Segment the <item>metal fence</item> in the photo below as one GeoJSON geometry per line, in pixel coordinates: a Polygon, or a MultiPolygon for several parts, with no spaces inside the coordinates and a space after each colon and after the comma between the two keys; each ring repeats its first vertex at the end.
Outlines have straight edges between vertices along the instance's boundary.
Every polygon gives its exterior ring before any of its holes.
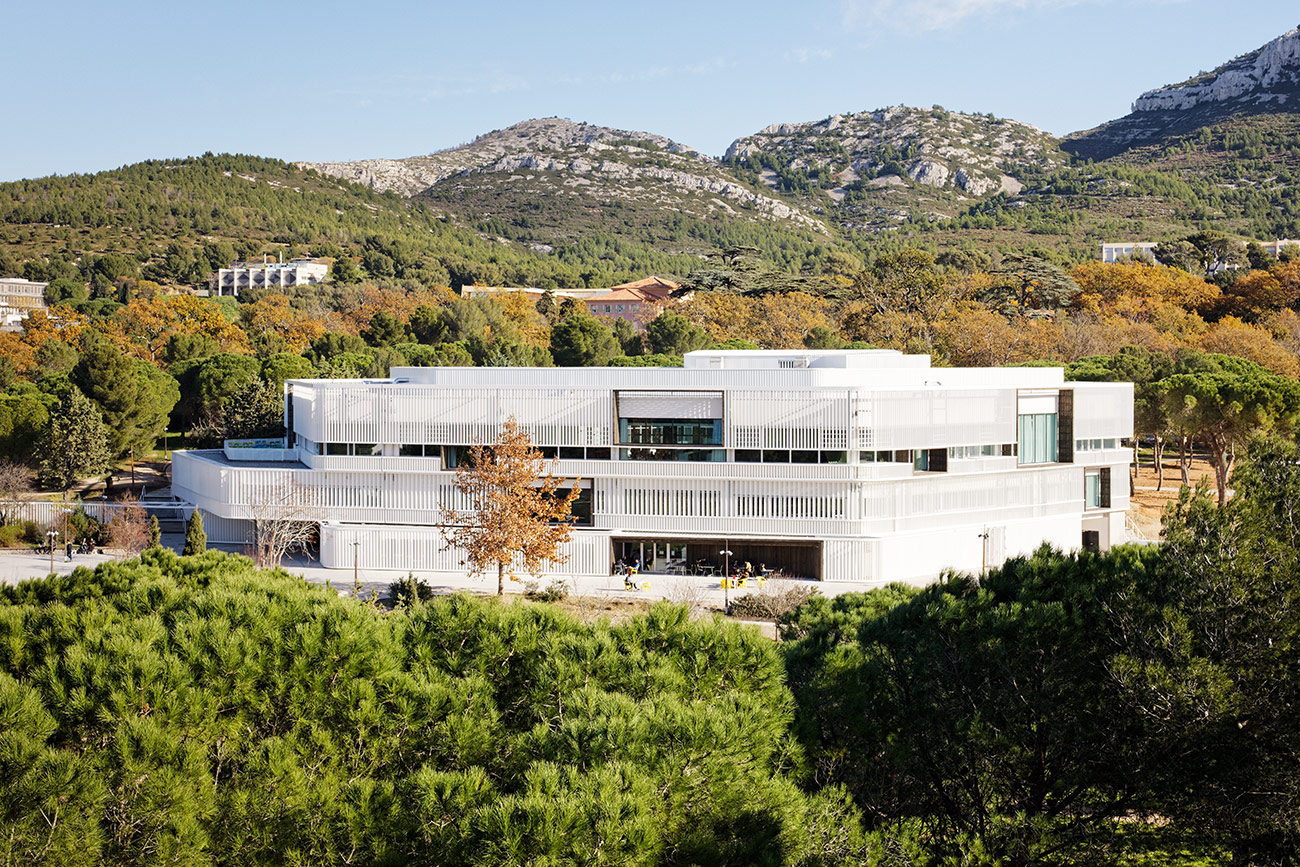
{"type": "MultiPolygon", "coordinates": [[[[65,510],[80,511],[102,523],[106,523],[116,514],[129,505],[136,504],[117,501],[72,501],[65,503],[44,500],[0,501],[0,511],[9,523],[32,521],[43,526],[62,522],[65,510]]],[[[160,521],[173,520],[185,521],[192,507],[178,501],[142,501],[137,504],[150,515],[158,517],[160,521]]]]}

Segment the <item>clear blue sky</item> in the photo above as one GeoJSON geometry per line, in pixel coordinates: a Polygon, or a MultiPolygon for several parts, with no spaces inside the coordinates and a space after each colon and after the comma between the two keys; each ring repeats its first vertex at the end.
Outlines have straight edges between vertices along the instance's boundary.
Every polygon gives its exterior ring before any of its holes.
{"type": "Polygon", "coordinates": [[[1123,115],[1140,91],[1185,78],[1257,47],[1300,23],[1300,7],[1276,0],[1228,4],[1220,0],[852,0],[794,3],[660,0],[656,3],[401,2],[397,0],[298,3],[234,0],[215,4],[71,1],[16,3],[7,12],[3,97],[7,131],[0,139],[0,180],[102,170],[137,161],[215,151],[314,160],[404,157],[451,147],[526,118],[555,115],[602,125],[655,132],[718,156],[733,139],[777,122],[794,122],[899,104],[995,113],[1063,135],[1123,115]]]}

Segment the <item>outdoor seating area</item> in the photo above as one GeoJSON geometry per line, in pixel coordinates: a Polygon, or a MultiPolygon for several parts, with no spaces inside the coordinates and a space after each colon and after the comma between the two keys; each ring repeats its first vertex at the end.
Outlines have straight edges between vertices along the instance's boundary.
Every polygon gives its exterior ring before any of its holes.
{"type": "Polygon", "coordinates": [[[632,577],[649,574],[699,577],[735,582],[724,586],[744,587],[746,582],[766,582],[769,578],[818,580],[821,560],[820,542],[780,543],[752,540],[645,540],[615,539],[613,543],[613,574],[632,577]]]}

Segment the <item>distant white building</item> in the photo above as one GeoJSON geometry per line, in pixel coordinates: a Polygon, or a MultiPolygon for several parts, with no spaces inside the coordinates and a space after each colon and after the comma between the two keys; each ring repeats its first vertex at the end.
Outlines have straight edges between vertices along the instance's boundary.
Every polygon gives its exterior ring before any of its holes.
{"type": "Polygon", "coordinates": [[[19,278],[0,277],[0,326],[7,328],[18,327],[32,309],[46,309],[44,293],[48,283],[30,281],[19,278]]]}
{"type": "Polygon", "coordinates": [[[1130,452],[1122,443],[1133,432],[1133,390],[1131,384],[1065,382],[1062,368],[930,369],[928,357],[885,351],[807,351],[689,352],[683,368],[394,368],[387,380],[290,380],[286,385],[287,442],[228,443],[225,450],[176,452],[172,490],[202,511],[210,539],[240,543],[249,537],[253,504],[294,490],[320,510],[320,560],[326,567],[382,569],[436,573],[456,573],[463,557],[442,545],[439,527],[444,506],[465,507],[452,473],[473,443],[493,441],[511,416],[581,491],[574,535],[558,575],[608,574],[614,560],[638,561],[652,574],[723,568],[724,557],[824,581],[926,581],[948,568],[975,571],[1049,542],[1063,549],[1104,549],[1125,540],[1130,452]]]}
{"type": "Polygon", "coordinates": [[[1283,250],[1288,247],[1300,247],[1300,240],[1284,239],[1259,242],[1265,251],[1275,258],[1279,258],[1283,250]]]}
{"type": "Polygon", "coordinates": [[[273,287],[289,287],[322,283],[327,280],[329,268],[327,264],[300,257],[289,262],[235,263],[228,268],[219,269],[211,281],[215,294],[238,296],[241,289],[273,287]]]}
{"type": "Polygon", "coordinates": [[[1154,261],[1154,248],[1158,246],[1156,242],[1117,242],[1119,243],[1101,243],[1101,260],[1106,263],[1114,263],[1135,258],[1139,258],[1154,261]]]}
{"type": "MultiPolygon", "coordinates": [[[[1134,258],[1139,258],[1155,261],[1154,252],[1157,242],[1116,242],[1101,244],[1101,260],[1109,264],[1134,258]]],[[[1300,240],[1280,239],[1258,242],[1264,251],[1275,258],[1279,258],[1282,250],[1288,247],[1300,247],[1300,240]]]]}

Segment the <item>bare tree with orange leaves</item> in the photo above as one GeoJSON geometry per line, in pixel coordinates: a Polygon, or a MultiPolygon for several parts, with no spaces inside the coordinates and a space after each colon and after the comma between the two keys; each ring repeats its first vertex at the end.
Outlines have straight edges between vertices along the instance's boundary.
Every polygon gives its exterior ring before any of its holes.
{"type": "Polygon", "coordinates": [[[570,539],[572,521],[571,508],[580,493],[576,483],[564,490],[566,481],[547,472],[544,459],[527,434],[511,416],[494,443],[472,445],[467,461],[457,467],[456,490],[469,505],[464,509],[444,508],[442,533],[446,546],[461,549],[470,575],[478,576],[496,566],[499,596],[503,595],[506,572],[513,576],[515,563],[520,563],[532,574],[538,576],[548,564],[565,562],[566,556],[559,547],[570,539]]]}

